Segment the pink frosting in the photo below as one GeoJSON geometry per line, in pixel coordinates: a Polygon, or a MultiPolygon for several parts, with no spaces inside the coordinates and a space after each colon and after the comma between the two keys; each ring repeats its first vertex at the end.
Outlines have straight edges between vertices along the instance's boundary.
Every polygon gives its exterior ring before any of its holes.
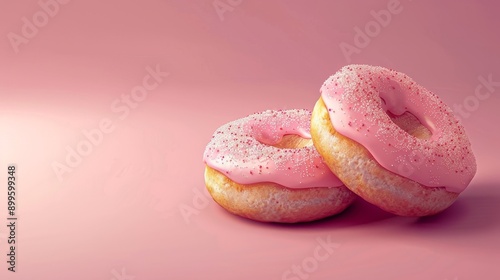
{"type": "Polygon", "coordinates": [[[417,84],[407,75],[385,68],[366,65],[350,65],[344,67],[325,81],[321,89],[321,95],[328,110],[334,128],[341,134],[363,145],[384,168],[395,173],[429,187],[444,187],[449,191],[459,193],[466,188],[476,173],[476,162],[463,126],[455,117],[451,109],[433,93],[417,84]],[[420,139],[410,135],[392,121],[387,112],[398,116],[408,112],[414,115],[433,135],[428,139],[420,139]]]}
{"type": "Polygon", "coordinates": [[[204,161],[208,166],[221,172],[234,181],[241,184],[250,184],[264,182],[272,182],[290,188],[336,187],[344,185],[329,169],[324,163],[321,157],[312,145],[297,149],[279,148],[271,146],[280,142],[284,135],[297,135],[310,140],[310,124],[311,112],[306,110],[281,110],[277,111],[269,110],[228,123],[217,129],[207,146],[204,153],[204,161]]]}

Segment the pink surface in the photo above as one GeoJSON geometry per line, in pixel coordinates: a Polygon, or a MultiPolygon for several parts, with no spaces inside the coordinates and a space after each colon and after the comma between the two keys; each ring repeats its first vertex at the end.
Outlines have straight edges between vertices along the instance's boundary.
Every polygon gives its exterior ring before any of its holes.
{"type": "Polygon", "coordinates": [[[0,279],[409,279],[498,279],[500,272],[500,203],[499,146],[500,65],[497,5],[494,1],[366,1],[362,4],[349,1],[193,1],[51,1],[3,1],[0,9],[0,89],[0,185],[5,186],[0,193],[0,279]],[[203,151],[215,129],[224,123],[264,109],[312,109],[324,80],[344,65],[351,63],[381,65],[406,73],[418,83],[439,95],[461,117],[477,159],[478,173],[454,205],[438,216],[417,219],[396,217],[360,200],[339,216],[314,223],[295,225],[279,225],[256,223],[230,215],[208,198],[203,183],[203,151]],[[7,271],[7,165],[16,163],[18,187],[16,273],[7,271]]]}

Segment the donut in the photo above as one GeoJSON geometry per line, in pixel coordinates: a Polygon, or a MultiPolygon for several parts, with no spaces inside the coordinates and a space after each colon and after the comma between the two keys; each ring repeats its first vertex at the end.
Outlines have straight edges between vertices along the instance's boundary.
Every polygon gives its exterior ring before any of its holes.
{"type": "Polygon", "coordinates": [[[320,90],[320,97],[313,110],[311,121],[311,132],[313,143],[327,165],[349,189],[365,200],[389,212],[403,216],[425,216],[439,213],[451,205],[468,185],[476,173],[476,162],[468,138],[462,125],[455,117],[451,109],[436,95],[418,84],[407,75],[387,68],[367,65],[349,65],[342,68],[324,82],[320,90]]]}
{"type": "Polygon", "coordinates": [[[295,110],[269,110],[251,115],[226,124],[217,129],[206,147],[203,157],[205,165],[205,184],[214,201],[231,213],[250,219],[263,222],[290,223],[305,222],[321,219],[341,212],[351,204],[356,197],[328,168],[312,144],[310,129],[311,112],[303,109],[295,110]]]}

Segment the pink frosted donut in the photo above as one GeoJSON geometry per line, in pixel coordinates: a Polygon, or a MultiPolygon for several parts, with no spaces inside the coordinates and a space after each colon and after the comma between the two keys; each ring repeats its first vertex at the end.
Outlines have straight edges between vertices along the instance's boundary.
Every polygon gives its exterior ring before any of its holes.
{"type": "Polygon", "coordinates": [[[214,200],[229,212],[258,221],[277,222],[300,222],[320,219],[340,212],[350,205],[355,197],[329,169],[322,160],[312,144],[310,133],[310,112],[306,110],[285,110],[276,111],[268,110],[226,124],[216,130],[204,152],[205,172],[205,181],[208,189],[214,200]]]}
{"type": "Polygon", "coordinates": [[[321,97],[313,112],[311,132],[314,144],[332,171],[344,182],[347,187],[371,203],[396,214],[418,216],[434,214],[447,208],[468,185],[476,173],[476,162],[463,126],[458,121],[449,107],[434,94],[416,83],[407,75],[385,68],[366,65],[350,65],[344,67],[325,81],[321,89],[321,97]]]}

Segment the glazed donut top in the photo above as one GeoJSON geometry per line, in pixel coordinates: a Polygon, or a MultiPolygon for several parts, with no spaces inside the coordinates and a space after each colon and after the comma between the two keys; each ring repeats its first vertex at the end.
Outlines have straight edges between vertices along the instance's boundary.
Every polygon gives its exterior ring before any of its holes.
{"type": "Polygon", "coordinates": [[[444,187],[449,191],[458,193],[463,191],[474,177],[476,170],[476,162],[463,127],[455,117],[451,109],[433,93],[416,83],[407,75],[386,68],[366,65],[350,65],[344,67],[325,81],[321,89],[321,96],[329,112],[333,127],[341,134],[363,145],[372,155],[378,163],[388,170],[429,187],[444,187]],[[412,136],[393,122],[387,112],[397,116],[410,112],[433,134],[427,140],[412,136]]]}
{"type": "Polygon", "coordinates": [[[310,124],[311,112],[306,110],[281,110],[277,111],[269,110],[228,123],[217,129],[207,146],[204,153],[204,161],[208,166],[221,172],[233,181],[242,184],[250,184],[266,182],[272,182],[290,188],[336,187],[344,185],[329,169],[324,163],[321,157],[312,145],[296,149],[290,148],[279,148],[272,146],[280,142],[285,135],[297,135],[303,138],[311,139],[310,124]]]}

